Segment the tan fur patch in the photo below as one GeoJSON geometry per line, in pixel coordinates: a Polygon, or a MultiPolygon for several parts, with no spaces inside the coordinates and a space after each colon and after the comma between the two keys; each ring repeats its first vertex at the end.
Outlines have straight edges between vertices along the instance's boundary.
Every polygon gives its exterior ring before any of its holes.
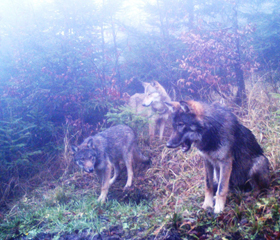
{"type": "Polygon", "coordinates": [[[173,106],[174,111],[178,110],[182,107],[181,106],[179,102],[171,102],[172,108],[173,106]]]}
{"type": "Polygon", "coordinates": [[[195,117],[199,119],[203,118],[204,110],[204,109],[203,105],[199,102],[191,100],[187,101],[189,107],[192,113],[193,113],[197,116],[195,117]]]}
{"type": "Polygon", "coordinates": [[[172,112],[178,111],[181,107],[179,102],[171,101],[173,102],[168,102],[168,106],[166,103],[167,106],[170,110],[172,112]]]}

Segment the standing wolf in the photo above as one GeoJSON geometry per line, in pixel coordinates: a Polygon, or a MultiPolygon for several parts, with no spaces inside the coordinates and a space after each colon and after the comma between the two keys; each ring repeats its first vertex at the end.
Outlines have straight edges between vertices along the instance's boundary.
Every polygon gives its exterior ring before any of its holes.
{"type": "Polygon", "coordinates": [[[162,140],[164,129],[169,115],[169,111],[164,102],[170,102],[171,100],[169,96],[163,87],[156,81],[150,82],[152,83],[142,82],[144,89],[144,93],[137,93],[132,96],[129,101],[128,105],[134,109],[136,113],[140,114],[143,116],[150,118],[149,133],[150,139],[154,138],[156,127],[159,126],[159,136],[160,140],[162,140]]]}
{"type": "Polygon", "coordinates": [[[114,183],[120,172],[120,168],[119,163],[122,158],[127,168],[127,181],[125,187],[126,189],[132,185],[133,173],[133,160],[142,161],[149,161],[146,157],[142,155],[137,145],[135,135],[133,131],[130,127],[123,125],[117,125],[95,135],[85,139],[82,144],[77,147],[73,146],[72,149],[74,153],[74,160],[80,168],[89,173],[94,171],[95,169],[101,181],[101,194],[98,199],[98,201],[105,202],[108,192],[109,186],[114,183]],[[114,175],[112,179],[111,177],[112,166],[114,169],[114,175]]]}
{"type": "Polygon", "coordinates": [[[205,198],[203,208],[213,207],[214,187],[214,183],[218,184],[216,194],[216,200],[214,212],[219,214],[224,208],[229,187],[238,187],[243,188],[250,187],[262,190],[269,186],[269,161],[263,154],[262,150],[251,131],[237,121],[237,119],[231,111],[216,104],[209,105],[194,101],[182,101],[178,102],[165,103],[172,112],[172,119],[173,131],[167,144],[168,148],[175,148],[181,145],[183,151],[188,151],[192,144],[197,147],[200,152],[204,157],[205,171],[205,198]]]}

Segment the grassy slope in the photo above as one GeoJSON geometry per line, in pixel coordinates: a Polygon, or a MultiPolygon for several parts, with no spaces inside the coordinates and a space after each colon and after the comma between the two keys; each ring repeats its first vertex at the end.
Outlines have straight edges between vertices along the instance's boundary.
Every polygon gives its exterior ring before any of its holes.
{"type": "Polygon", "coordinates": [[[272,181],[268,195],[255,197],[253,193],[233,193],[229,194],[225,211],[217,216],[210,211],[201,210],[203,199],[204,184],[203,179],[204,173],[202,160],[193,148],[186,156],[179,149],[171,150],[165,148],[164,143],[159,144],[155,143],[149,147],[141,146],[152,156],[152,166],[136,165],[136,177],[134,183],[134,188],[124,193],[122,189],[125,183],[125,173],[111,188],[109,192],[109,199],[104,206],[96,202],[99,192],[99,184],[94,176],[77,171],[70,176],[65,176],[54,183],[47,183],[29,195],[25,196],[18,202],[11,204],[11,209],[0,218],[0,239],[8,239],[13,238],[30,239],[43,233],[49,237],[55,239],[70,233],[87,238],[100,235],[104,237],[118,237],[122,239],[238,239],[276,239],[280,237],[280,192],[279,149],[278,120],[272,112],[279,109],[279,102],[274,100],[258,84],[250,87],[248,112],[244,112],[240,120],[253,131],[258,140],[264,148],[265,152],[271,163],[272,181]]]}

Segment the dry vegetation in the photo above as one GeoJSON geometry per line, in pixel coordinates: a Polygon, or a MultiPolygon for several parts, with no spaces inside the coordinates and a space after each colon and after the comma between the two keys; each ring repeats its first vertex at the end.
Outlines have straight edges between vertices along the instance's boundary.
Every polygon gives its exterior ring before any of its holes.
{"type": "MultiPolygon", "coordinates": [[[[268,195],[256,197],[253,193],[246,193],[236,192],[229,195],[225,211],[216,217],[212,212],[201,210],[204,194],[204,175],[203,162],[196,150],[192,149],[187,154],[183,154],[180,149],[167,149],[165,145],[166,139],[162,142],[155,141],[148,146],[144,140],[140,138],[140,144],[143,151],[151,157],[152,163],[149,167],[141,163],[135,164],[135,177],[133,190],[126,192],[122,192],[126,177],[124,173],[110,189],[107,203],[103,206],[98,205],[95,199],[99,192],[99,184],[95,175],[85,174],[78,171],[71,161],[67,151],[62,154],[60,167],[65,170],[65,174],[57,181],[48,182],[42,187],[35,190],[30,196],[26,196],[18,202],[11,204],[11,208],[2,218],[1,222],[6,221],[11,222],[28,207],[34,212],[38,211],[34,206],[60,207],[64,205],[69,207],[62,213],[61,222],[66,221],[67,226],[72,222],[73,226],[60,231],[56,228],[42,228],[35,234],[41,234],[45,231],[44,239],[50,239],[55,236],[64,239],[66,231],[68,238],[74,231],[76,236],[84,236],[84,239],[99,239],[95,236],[102,236],[105,240],[114,235],[117,239],[277,239],[280,235],[280,209],[279,138],[279,124],[275,111],[279,109],[279,99],[273,98],[267,85],[259,80],[247,85],[248,93],[248,107],[242,109],[233,107],[241,122],[252,131],[263,148],[271,164],[271,171],[272,181],[268,195]],[[98,219],[107,218],[106,222],[100,221],[98,226],[85,233],[85,229],[90,229],[92,225],[75,225],[73,220],[83,222],[86,215],[85,209],[98,219]],[[89,201],[83,204],[88,207],[77,209],[68,205],[72,202],[89,201]],[[67,216],[68,220],[63,220],[67,216]]],[[[19,216],[18,223],[10,227],[2,225],[12,233],[5,235],[7,239],[28,239],[28,227],[33,223],[23,221],[19,216]],[[20,229],[21,223],[25,226],[25,230],[20,229]],[[26,235],[21,234],[25,231],[26,235]]],[[[39,229],[41,225],[47,225],[52,221],[43,217],[42,221],[36,225],[39,229]]],[[[69,143],[68,135],[66,134],[65,140],[66,150],[69,143]]],[[[167,132],[172,130],[169,124],[167,132]]]]}

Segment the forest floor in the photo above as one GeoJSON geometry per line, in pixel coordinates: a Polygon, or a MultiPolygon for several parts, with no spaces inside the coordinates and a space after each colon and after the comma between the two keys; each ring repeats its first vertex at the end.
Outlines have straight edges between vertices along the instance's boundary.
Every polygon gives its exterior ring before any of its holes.
{"type": "MultiPolygon", "coordinates": [[[[100,186],[96,175],[83,173],[75,164],[69,161],[69,166],[63,169],[59,179],[45,182],[31,192],[12,202],[8,203],[5,211],[0,209],[0,239],[8,240],[46,239],[74,240],[99,239],[109,240],[126,239],[167,239],[171,240],[184,239],[267,239],[280,239],[280,206],[279,119],[274,112],[280,108],[280,103],[278,99],[274,100],[262,89],[258,90],[254,89],[248,96],[248,108],[246,112],[240,114],[242,123],[252,131],[263,148],[265,153],[271,164],[271,184],[266,194],[257,196],[255,192],[243,192],[237,191],[229,193],[224,211],[220,214],[214,214],[212,209],[206,210],[201,209],[204,198],[204,172],[203,161],[195,148],[184,154],[180,149],[167,149],[165,145],[171,130],[171,125],[167,127],[166,138],[161,142],[157,140],[148,145],[144,137],[138,136],[140,147],[145,155],[149,156],[152,164],[135,163],[134,170],[135,175],[132,188],[123,192],[127,176],[125,166],[121,165],[121,174],[115,183],[110,187],[107,202],[102,205],[96,201],[100,192],[100,186]]],[[[58,170],[63,158],[58,156],[57,160],[58,170]]],[[[50,174],[48,170],[40,174],[50,174]]]]}
{"type": "Polygon", "coordinates": [[[80,171],[75,166],[72,174],[66,174],[56,181],[46,183],[18,201],[10,204],[10,209],[1,215],[0,239],[16,239],[20,240],[33,239],[58,239],[62,240],[113,239],[213,239],[280,239],[280,172],[272,169],[272,178],[271,185],[267,194],[262,196],[257,196],[252,192],[235,192],[229,194],[225,210],[220,215],[213,214],[213,210],[204,211],[201,207],[204,196],[204,172],[202,160],[194,149],[187,154],[183,154],[180,149],[169,150],[162,144],[151,147],[146,146],[144,152],[150,156],[152,161],[150,165],[139,163],[135,164],[135,172],[134,187],[126,191],[122,191],[126,181],[126,170],[122,165],[122,173],[115,184],[110,188],[107,202],[102,205],[96,201],[101,188],[95,174],[86,174],[80,171]]]}

